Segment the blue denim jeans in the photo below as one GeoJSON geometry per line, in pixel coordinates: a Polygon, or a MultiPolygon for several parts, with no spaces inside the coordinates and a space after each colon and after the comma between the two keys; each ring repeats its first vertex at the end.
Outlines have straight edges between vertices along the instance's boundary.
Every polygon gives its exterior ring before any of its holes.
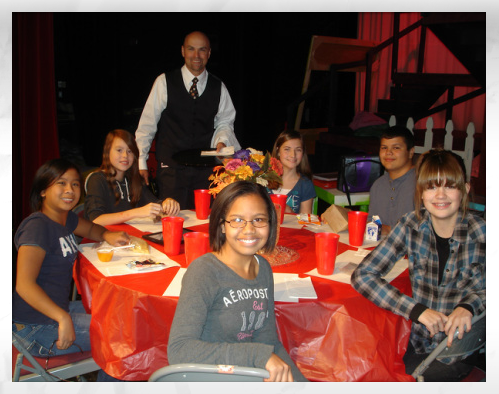
{"type": "MultiPolygon", "coordinates": [[[[54,341],[58,339],[58,325],[43,325],[19,323],[13,322],[12,326],[12,330],[21,337],[23,344],[33,356],[40,357],[46,357],[54,341]]],[[[76,337],[75,344],[79,345],[83,351],[87,351],[91,349],[90,343],[89,330],[91,315],[87,314],[81,302],[82,301],[71,301],[69,307],[69,312],[72,319],[76,337]]],[[[78,352],[81,350],[74,344],[67,349],[61,350],[54,344],[50,353],[53,356],[78,352]]]]}

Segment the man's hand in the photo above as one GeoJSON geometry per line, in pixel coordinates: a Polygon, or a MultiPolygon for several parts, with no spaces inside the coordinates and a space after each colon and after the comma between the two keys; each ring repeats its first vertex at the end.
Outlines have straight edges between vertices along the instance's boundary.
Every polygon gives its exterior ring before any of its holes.
{"type": "Polygon", "coordinates": [[[221,149],[227,146],[224,143],[220,142],[219,142],[216,147],[216,151],[219,152],[220,152],[221,149]]]}
{"type": "Polygon", "coordinates": [[[142,176],[145,181],[146,185],[149,185],[149,174],[148,170],[139,170],[140,175],[142,176]]]}

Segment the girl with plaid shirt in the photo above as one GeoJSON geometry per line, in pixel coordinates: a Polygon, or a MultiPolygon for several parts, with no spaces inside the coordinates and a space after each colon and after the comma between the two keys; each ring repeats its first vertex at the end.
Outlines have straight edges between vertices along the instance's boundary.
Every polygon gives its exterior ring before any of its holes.
{"type": "MultiPolygon", "coordinates": [[[[468,194],[470,186],[466,181],[465,167],[460,157],[449,151],[437,149],[423,154],[418,161],[415,201],[416,210],[402,217],[385,240],[380,243],[376,249],[365,258],[352,275],[351,284],[358,292],[379,306],[412,321],[410,341],[404,360],[408,374],[448,335],[448,347],[457,329],[459,339],[471,329],[471,318],[485,311],[485,242],[486,226],[484,220],[468,212],[468,194]],[[412,297],[407,296],[382,279],[391,269],[397,261],[406,255],[408,259],[412,290],[412,297]]],[[[445,360],[445,364],[435,361],[424,375],[426,381],[447,381],[460,380],[472,367],[458,362],[459,358],[445,360]]]]}

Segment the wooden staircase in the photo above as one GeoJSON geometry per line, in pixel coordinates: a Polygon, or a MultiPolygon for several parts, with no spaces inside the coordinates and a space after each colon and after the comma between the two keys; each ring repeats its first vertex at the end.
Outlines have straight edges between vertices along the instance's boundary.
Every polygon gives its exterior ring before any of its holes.
{"type": "MultiPolygon", "coordinates": [[[[456,105],[485,93],[485,17],[486,13],[423,13],[423,18],[399,32],[399,13],[394,13],[394,35],[383,43],[364,42],[360,40],[349,40],[350,48],[346,46],[330,46],[330,54],[325,53],[327,40],[317,41],[323,51],[314,51],[314,42],[312,42],[303,93],[288,106],[287,129],[300,130],[303,102],[308,98],[328,88],[329,96],[327,123],[323,129],[303,130],[311,145],[311,152],[320,132],[327,130],[331,133],[335,133],[336,103],[340,95],[337,81],[339,72],[366,70],[366,84],[364,103],[364,111],[369,112],[371,76],[372,66],[380,51],[391,48],[392,52],[392,86],[390,90],[390,98],[386,100],[378,100],[378,109],[376,114],[388,121],[391,115],[395,115],[399,122],[405,122],[409,116],[415,121],[445,110],[447,120],[452,118],[452,108],[456,105]],[[423,72],[427,28],[431,30],[454,55],[470,73],[466,74],[431,74],[423,72]],[[417,73],[397,73],[398,45],[399,39],[420,27],[420,37],[417,73]],[[313,86],[308,87],[310,67],[321,62],[313,59],[314,54],[320,54],[324,61],[331,60],[328,64],[321,64],[321,70],[329,70],[329,77],[313,86]],[[454,91],[457,86],[477,88],[460,97],[454,97],[454,91]],[[447,101],[443,104],[435,107],[435,102],[447,92],[447,101]],[[347,56],[349,49],[355,56],[347,56]]],[[[329,37],[334,43],[335,37],[329,37]]]]}
{"type": "MultiPolygon", "coordinates": [[[[390,90],[390,98],[386,100],[378,100],[377,115],[388,120],[391,115],[395,115],[400,121],[405,121],[410,116],[416,121],[441,111],[446,111],[446,120],[452,119],[452,108],[456,105],[485,93],[485,53],[486,49],[485,30],[485,13],[425,13],[421,19],[420,42],[417,73],[398,73],[396,61],[392,66],[392,81],[393,85],[390,90]],[[431,30],[435,35],[461,63],[469,72],[469,74],[432,74],[423,72],[424,55],[427,29],[431,30]],[[459,97],[454,97],[454,89],[459,86],[477,88],[467,94],[459,97]],[[433,107],[439,98],[447,92],[447,102],[437,107],[433,107]]],[[[397,59],[398,41],[394,39],[392,59],[397,59]]],[[[394,30],[399,28],[396,21],[394,30]]],[[[398,31],[394,31],[394,36],[398,35],[398,31]]]]}

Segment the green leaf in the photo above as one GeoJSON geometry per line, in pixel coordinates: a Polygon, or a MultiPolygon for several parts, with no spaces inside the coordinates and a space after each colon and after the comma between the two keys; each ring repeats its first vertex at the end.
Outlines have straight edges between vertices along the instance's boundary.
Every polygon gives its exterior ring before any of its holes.
{"type": "Polygon", "coordinates": [[[268,151],[265,155],[265,156],[261,169],[264,173],[268,171],[270,163],[270,160],[271,156],[269,152],[268,151]]]}

